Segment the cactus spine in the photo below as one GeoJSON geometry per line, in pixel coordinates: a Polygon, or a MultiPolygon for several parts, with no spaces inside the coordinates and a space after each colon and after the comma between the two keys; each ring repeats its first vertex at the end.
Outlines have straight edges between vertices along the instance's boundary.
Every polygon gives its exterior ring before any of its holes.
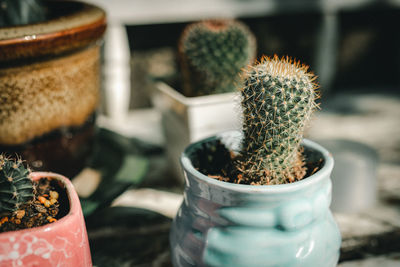
{"type": "Polygon", "coordinates": [[[243,133],[242,148],[239,158],[235,163],[236,168],[241,174],[241,179],[250,184],[281,184],[295,181],[304,177],[305,173],[304,160],[302,155],[301,144],[305,127],[313,111],[317,106],[315,102],[317,84],[313,82],[317,79],[312,73],[308,72],[308,67],[287,57],[279,59],[276,55],[272,58],[264,57],[259,64],[248,67],[244,74],[243,88],[241,89],[243,116],[243,133]]]}
{"type": "Polygon", "coordinates": [[[240,71],[254,60],[256,53],[256,43],[255,38],[247,26],[240,22],[235,20],[209,20],[198,22],[187,26],[182,34],[179,44],[179,53],[181,61],[181,68],[183,83],[183,91],[186,96],[197,96],[236,91],[239,85],[239,75],[240,71]]]}
{"type": "Polygon", "coordinates": [[[34,189],[32,181],[28,176],[29,170],[25,168],[23,164],[21,159],[14,160],[7,158],[3,155],[0,155],[0,214],[14,211],[20,208],[23,204],[28,203],[33,200],[34,196],[34,189]]]}

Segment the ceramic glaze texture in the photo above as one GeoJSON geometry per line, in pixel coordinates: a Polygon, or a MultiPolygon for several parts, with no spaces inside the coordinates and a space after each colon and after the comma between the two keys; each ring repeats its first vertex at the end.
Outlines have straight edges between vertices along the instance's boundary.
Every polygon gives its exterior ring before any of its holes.
{"type": "Polygon", "coordinates": [[[331,184],[330,175],[333,165],[333,159],[325,149],[310,141],[305,140],[304,145],[309,149],[322,153],[324,160],[324,166],[315,174],[301,181],[292,184],[282,185],[260,186],[238,185],[218,181],[205,176],[194,169],[188,156],[196,146],[190,146],[181,158],[185,173],[186,183],[183,202],[173,223],[170,236],[172,251],[173,262],[175,266],[336,266],[338,259],[341,240],[338,228],[329,209],[331,198],[331,184]]]}
{"type": "Polygon", "coordinates": [[[0,266],[22,266],[27,267],[32,266],[92,266],[89,246],[87,234],[79,199],[70,181],[66,178],[57,174],[41,172],[35,172],[30,175],[34,181],[43,177],[47,177],[58,180],[64,184],[66,188],[70,203],[70,210],[68,214],[56,222],[35,228],[9,232],[0,233],[0,266]]]}
{"type": "Polygon", "coordinates": [[[11,154],[17,153],[23,156],[34,170],[50,170],[61,173],[72,178],[83,169],[92,153],[94,136],[93,126],[97,108],[100,101],[100,53],[102,38],[106,28],[106,14],[102,9],[83,2],[63,0],[59,1],[42,1],[46,8],[47,20],[37,23],[0,28],[0,152],[11,154]]]}
{"type": "Polygon", "coordinates": [[[0,27],[0,63],[20,59],[60,55],[66,52],[70,52],[85,47],[98,41],[104,33],[106,26],[106,15],[104,11],[97,7],[83,2],[67,0],[53,1],[43,1],[48,14],[48,20],[42,22],[11,27],[0,27]]]}
{"type": "Polygon", "coordinates": [[[18,145],[29,141],[34,138],[50,132],[62,126],[78,126],[84,123],[97,107],[100,95],[99,88],[99,60],[100,48],[96,45],[82,51],[62,57],[26,65],[0,69],[0,144],[11,145],[18,145]]]}

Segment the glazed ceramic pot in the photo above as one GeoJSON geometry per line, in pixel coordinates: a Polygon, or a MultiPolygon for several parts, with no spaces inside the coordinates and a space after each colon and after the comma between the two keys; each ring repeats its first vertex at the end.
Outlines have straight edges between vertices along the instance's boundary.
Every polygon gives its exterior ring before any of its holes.
{"type": "MultiPolygon", "coordinates": [[[[333,166],[333,159],[329,152],[319,145],[309,140],[304,140],[303,144],[307,158],[323,159],[322,166],[317,172],[302,180],[291,184],[260,186],[242,185],[229,183],[216,180],[204,175],[196,170],[197,166],[193,165],[200,149],[204,149],[206,144],[214,142],[221,137],[214,137],[190,145],[181,156],[181,161],[185,175],[186,183],[184,193],[184,200],[173,222],[170,234],[170,241],[172,252],[172,259],[174,266],[321,266],[337,266],[341,241],[340,233],[329,209],[331,201],[331,183],[330,176],[333,166]]],[[[231,138],[228,144],[238,145],[240,139],[231,138]]]]}
{"type": "Polygon", "coordinates": [[[61,186],[65,188],[67,196],[66,200],[69,200],[69,210],[66,215],[55,222],[35,228],[6,232],[0,234],[0,266],[92,266],[89,244],[84,220],[78,196],[71,182],[66,178],[58,174],[43,172],[34,172],[29,176],[34,180],[38,180],[45,177],[53,180],[57,180],[61,186]]]}
{"type": "Polygon", "coordinates": [[[84,166],[87,158],[91,153],[92,141],[94,133],[95,115],[100,96],[100,49],[101,41],[106,25],[106,19],[104,11],[94,6],[80,2],[68,1],[45,1],[48,20],[33,24],[0,28],[0,152],[6,152],[10,154],[19,153],[34,170],[49,170],[71,177],[78,173],[84,166]]]}

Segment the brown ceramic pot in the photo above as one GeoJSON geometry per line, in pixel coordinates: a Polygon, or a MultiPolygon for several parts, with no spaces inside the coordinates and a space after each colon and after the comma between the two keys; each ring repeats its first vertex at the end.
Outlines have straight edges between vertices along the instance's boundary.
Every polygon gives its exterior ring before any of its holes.
{"type": "Polygon", "coordinates": [[[85,3],[70,1],[50,1],[46,2],[48,20],[40,23],[4,28],[0,28],[0,152],[21,154],[28,162],[34,170],[48,170],[72,177],[82,169],[91,153],[94,131],[94,119],[100,96],[100,43],[106,27],[106,19],[105,12],[99,8],[85,3]]]}

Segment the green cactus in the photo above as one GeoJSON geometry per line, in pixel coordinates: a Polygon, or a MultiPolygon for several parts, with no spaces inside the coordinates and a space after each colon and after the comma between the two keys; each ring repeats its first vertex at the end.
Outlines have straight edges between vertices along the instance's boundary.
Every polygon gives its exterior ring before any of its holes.
{"type": "Polygon", "coordinates": [[[241,173],[240,177],[245,183],[254,184],[281,184],[295,181],[304,177],[306,169],[302,153],[301,143],[305,127],[314,109],[318,106],[315,102],[317,95],[316,91],[317,85],[315,81],[316,77],[308,71],[308,67],[287,57],[279,59],[276,55],[272,58],[264,57],[260,63],[250,66],[244,74],[243,81],[243,87],[241,91],[242,101],[241,101],[243,116],[243,135],[242,146],[239,157],[235,164],[236,169],[241,173]]]}
{"type": "Polygon", "coordinates": [[[255,38],[247,26],[240,22],[235,20],[224,20],[210,20],[198,22],[187,26],[183,32],[179,44],[179,53],[181,61],[181,68],[183,83],[183,91],[186,96],[196,96],[230,92],[236,91],[239,85],[239,75],[240,71],[254,60],[256,53],[256,43],[255,38]]]}
{"type": "Polygon", "coordinates": [[[32,181],[28,176],[29,172],[29,169],[25,168],[23,164],[21,159],[14,160],[8,158],[3,155],[0,155],[0,214],[5,213],[9,213],[14,211],[20,208],[23,204],[28,203],[33,200],[34,196],[34,189],[32,181]]]}

